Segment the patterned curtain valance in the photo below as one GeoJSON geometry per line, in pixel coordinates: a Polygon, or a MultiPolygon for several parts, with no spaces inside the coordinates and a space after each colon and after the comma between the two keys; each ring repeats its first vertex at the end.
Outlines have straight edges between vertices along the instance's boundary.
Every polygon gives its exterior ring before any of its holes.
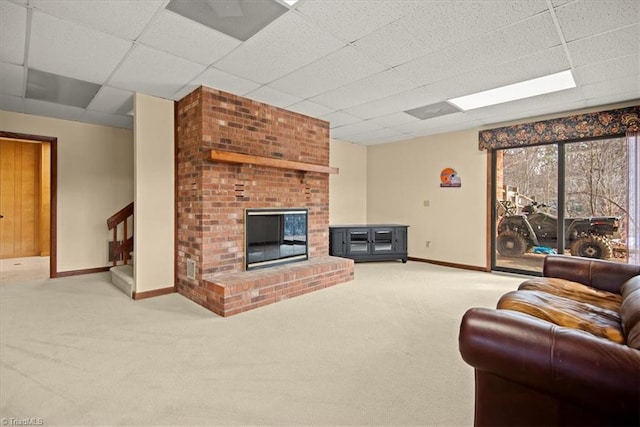
{"type": "Polygon", "coordinates": [[[640,105],[630,107],[605,111],[575,115],[561,118],[490,129],[479,132],[479,150],[492,149],[531,145],[606,136],[624,136],[627,130],[638,130],[640,126],[640,105]]]}

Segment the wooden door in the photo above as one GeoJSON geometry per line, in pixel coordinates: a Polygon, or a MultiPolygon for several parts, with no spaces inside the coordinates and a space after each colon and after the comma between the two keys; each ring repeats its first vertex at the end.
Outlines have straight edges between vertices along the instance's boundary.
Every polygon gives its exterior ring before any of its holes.
{"type": "Polygon", "coordinates": [[[41,144],[16,140],[0,139],[0,215],[4,216],[0,220],[0,258],[10,258],[40,255],[40,226],[41,156],[41,144]]]}

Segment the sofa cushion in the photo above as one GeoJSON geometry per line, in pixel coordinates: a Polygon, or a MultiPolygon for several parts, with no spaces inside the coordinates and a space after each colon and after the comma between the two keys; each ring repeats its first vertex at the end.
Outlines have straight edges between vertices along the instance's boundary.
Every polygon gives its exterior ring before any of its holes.
{"type": "Polygon", "coordinates": [[[617,343],[625,343],[625,338],[622,329],[620,316],[618,312],[587,303],[541,291],[529,290],[519,290],[510,292],[502,296],[498,303],[497,309],[507,309],[522,312],[560,326],[581,330],[617,343]]]}
{"type": "Polygon", "coordinates": [[[620,312],[623,330],[625,334],[628,346],[640,350],[640,276],[635,276],[624,283],[621,289],[622,295],[622,302],[620,312]]]}
{"type": "Polygon", "coordinates": [[[544,277],[534,278],[524,281],[519,287],[520,290],[537,290],[595,305],[599,307],[617,312],[620,312],[620,308],[623,297],[619,294],[601,290],[576,282],[564,279],[544,277]]]}

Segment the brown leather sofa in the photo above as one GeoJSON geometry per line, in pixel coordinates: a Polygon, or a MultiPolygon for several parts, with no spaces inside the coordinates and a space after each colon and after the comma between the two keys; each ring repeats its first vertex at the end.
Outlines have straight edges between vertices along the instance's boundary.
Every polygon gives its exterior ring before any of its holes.
{"type": "Polygon", "coordinates": [[[459,335],[459,350],[464,360],[475,369],[475,426],[482,426],[589,426],[640,425],[640,266],[583,258],[552,255],[545,258],[542,277],[525,281],[518,290],[504,295],[498,303],[497,309],[471,308],[463,317],[459,335]]]}

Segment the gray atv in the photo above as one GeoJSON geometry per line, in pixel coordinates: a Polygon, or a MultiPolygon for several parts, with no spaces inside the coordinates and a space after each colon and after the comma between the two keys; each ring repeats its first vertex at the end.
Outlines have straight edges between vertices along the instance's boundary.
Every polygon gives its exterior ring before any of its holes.
{"type": "MultiPolygon", "coordinates": [[[[557,217],[541,210],[545,205],[536,205],[535,203],[523,208],[523,214],[509,214],[501,219],[497,228],[497,250],[500,255],[510,257],[519,256],[536,246],[557,248],[557,217]]],[[[612,258],[612,248],[610,238],[618,229],[620,219],[616,217],[580,217],[578,218],[565,218],[565,249],[569,249],[572,255],[590,258],[605,259],[612,258]]]]}

